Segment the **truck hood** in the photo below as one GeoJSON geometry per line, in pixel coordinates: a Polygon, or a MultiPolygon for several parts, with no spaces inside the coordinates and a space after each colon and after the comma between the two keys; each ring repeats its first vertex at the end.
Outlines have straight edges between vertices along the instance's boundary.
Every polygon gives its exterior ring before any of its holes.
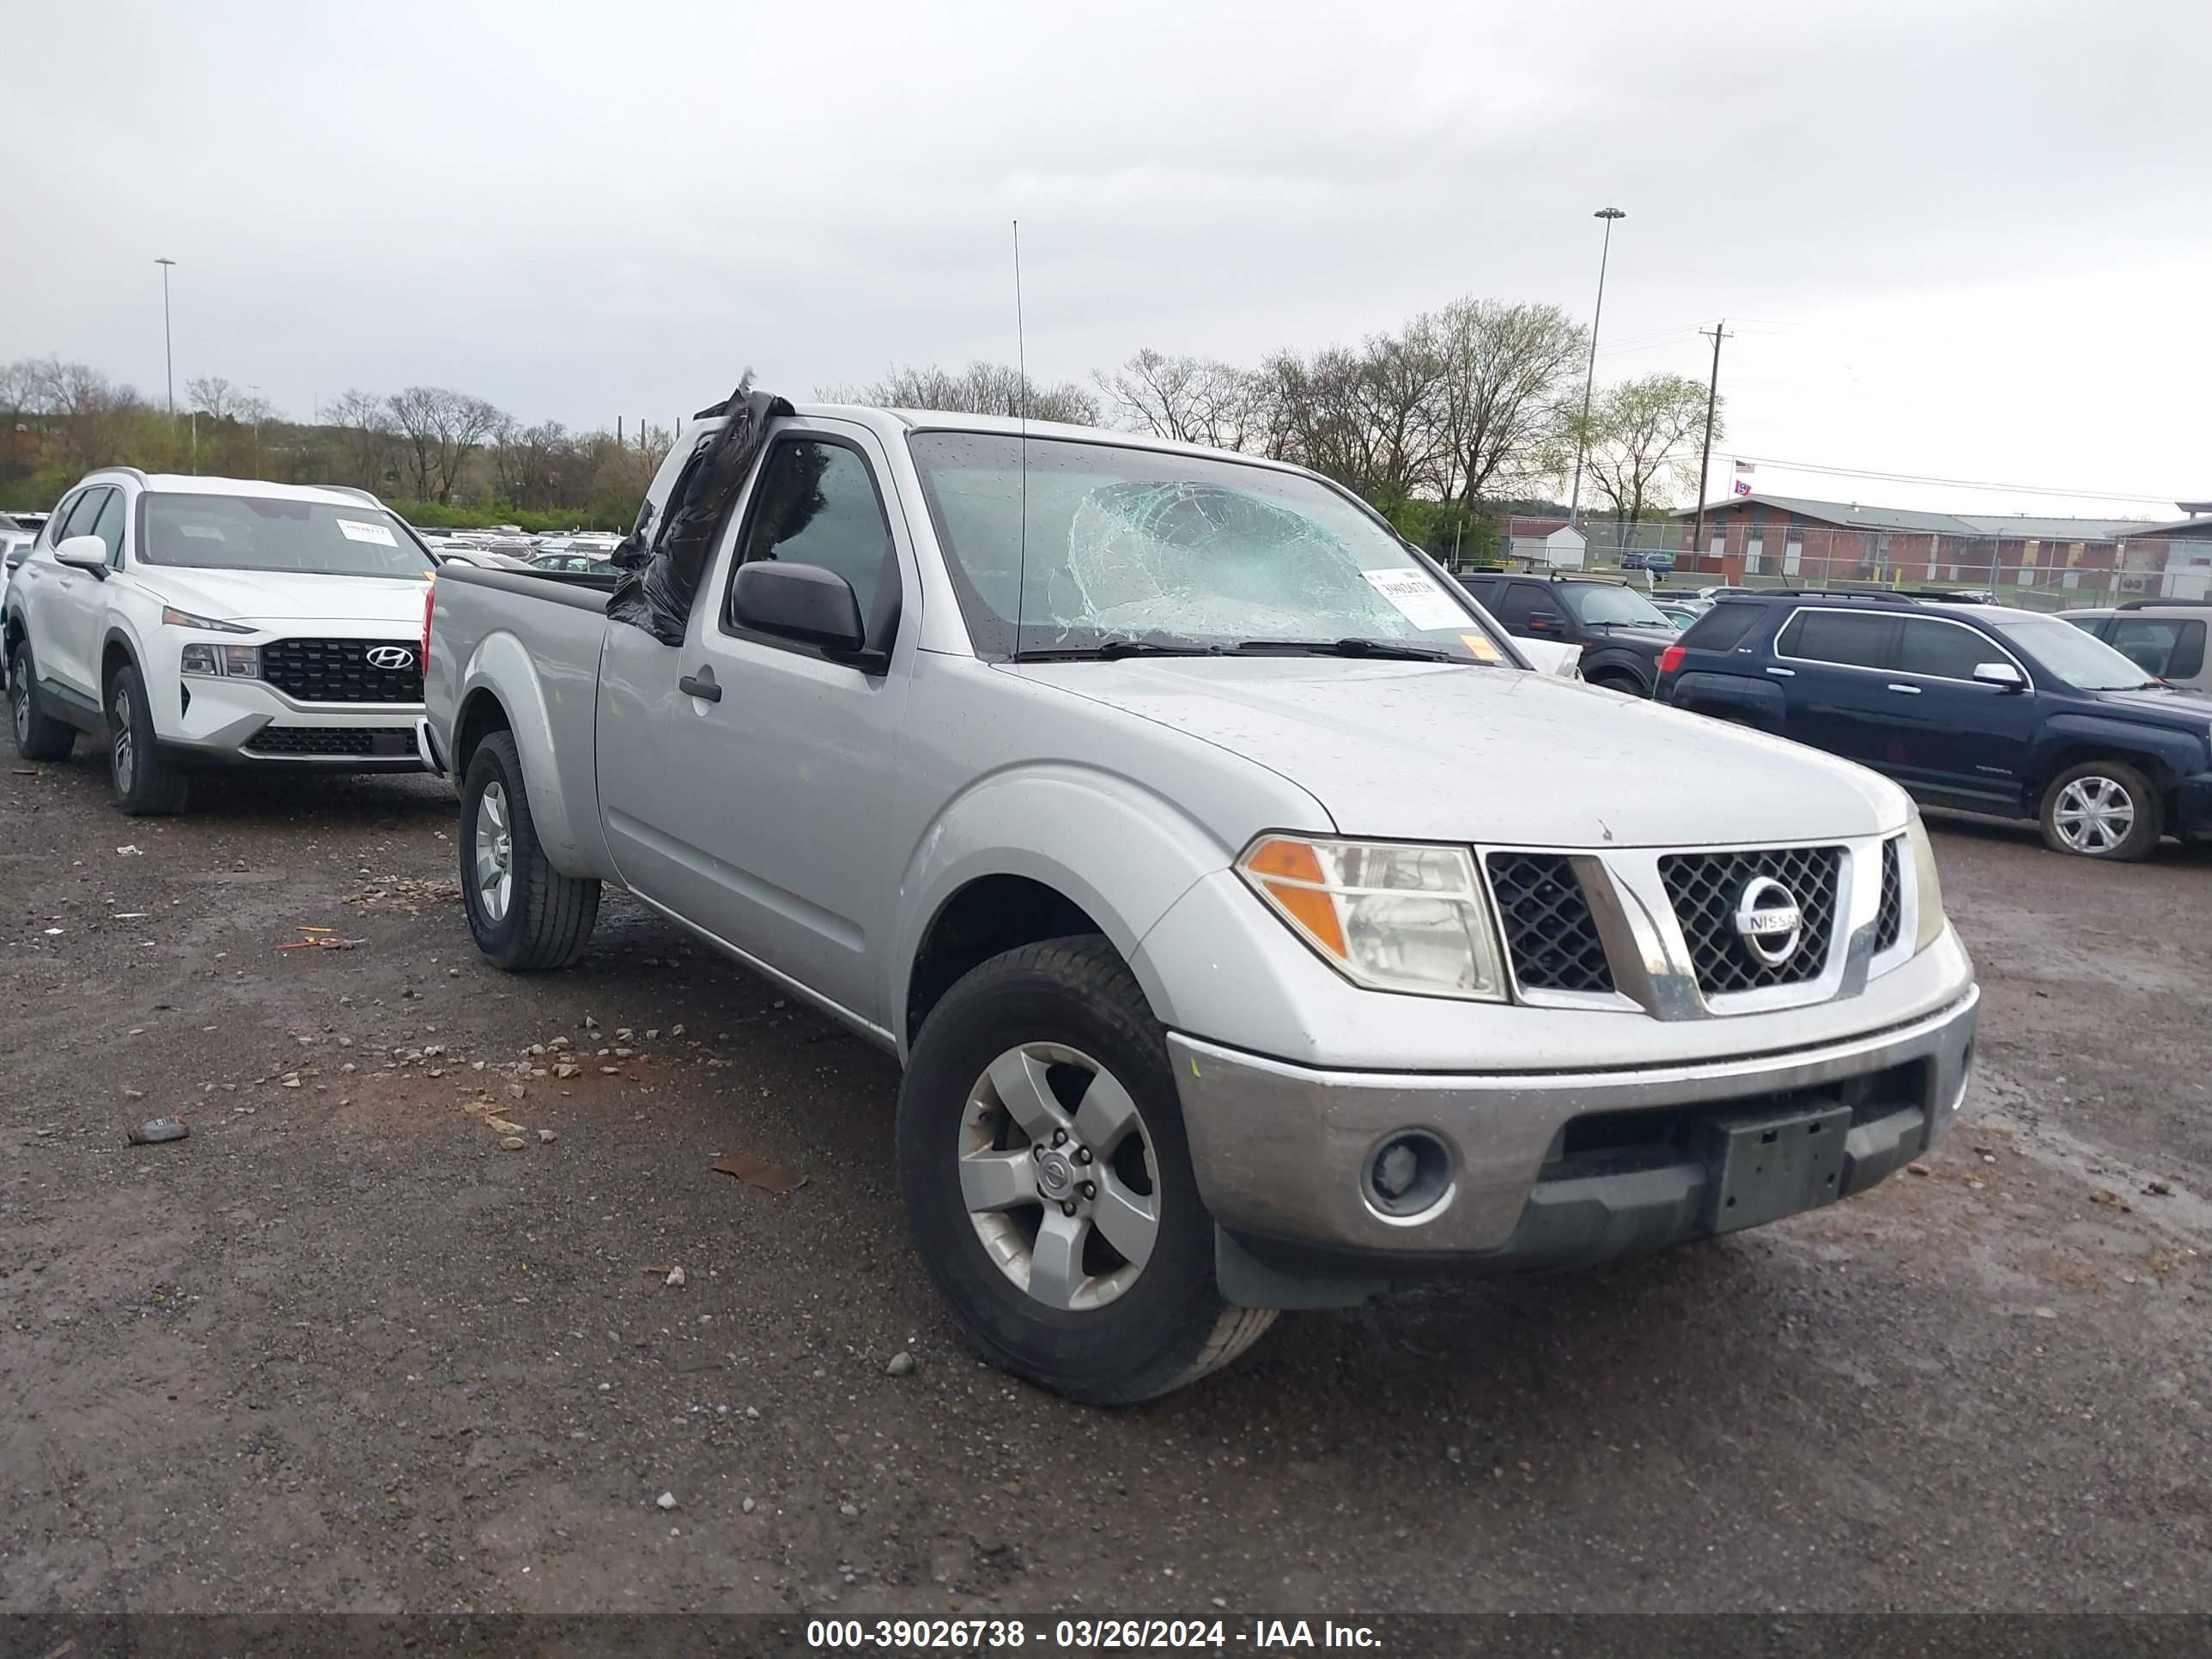
{"type": "Polygon", "coordinates": [[[1910,813],[1904,793],[1874,773],[1801,746],[1571,681],[1518,670],[1327,659],[1204,658],[1025,665],[1006,671],[1206,741],[1289,778],[1320,801],[1342,834],[1379,837],[1589,848],[1819,841],[1899,830],[1910,813]]]}
{"type": "Polygon", "coordinates": [[[157,566],[138,568],[136,573],[145,588],[165,604],[210,619],[273,627],[307,619],[343,626],[376,625],[380,634],[393,623],[400,633],[419,633],[427,585],[410,580],[309,574],[283,574],[157,566]]]}

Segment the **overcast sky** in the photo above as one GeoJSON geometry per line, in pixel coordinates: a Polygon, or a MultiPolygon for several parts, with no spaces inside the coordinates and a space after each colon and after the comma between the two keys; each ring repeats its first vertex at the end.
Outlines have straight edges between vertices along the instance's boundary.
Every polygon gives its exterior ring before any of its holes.
{"type": "MultiPolygon", "coordinates": [[[[1717,455],[2142,496],[2147,515],[2212,491],[2212,101],[2204,93],[2212,4],[2024,0],[1846,6],[1267,4],[785,5],[135,5],[0,0],[11,75],[0,109],[0,356],[79,358],[161,395],[161,254],[173,258],[176,380],[219,373],[300,415],[349,386],[456,386],[530,419],[665,421],[719,398],[744,367],[795,396],[911,363],[1014,356],[1008,221],[1021,219],[1031,373],[1077,379],[1145,345],[1248,362],[1278,346],[1347,343],[1462,294],[1555,302],[1587,319],[1596,284],[1600,205],[1619,204],[1597,375],[1706,370],[1700,327],[1731,319],[1721,374],[1731,432],[1717,455]]],[[[1764,462],[1755,481],[1768,490],[1968,511],[2129,510],[2130,504],[1820,476],[1764,462]]]]}

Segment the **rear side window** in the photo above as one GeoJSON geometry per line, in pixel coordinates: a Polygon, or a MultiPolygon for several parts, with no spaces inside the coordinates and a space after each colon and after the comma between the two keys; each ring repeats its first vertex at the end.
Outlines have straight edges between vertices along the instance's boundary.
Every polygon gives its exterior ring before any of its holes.
{"type": "Polygon", "coordinates": [[[2106,638],[2113,647],[2154,677],[2175,680],[2190,680],[2199,675],[2203,668],[2207,629],[2203,621],[2176,618],[2130,618],[2115,621],[2106,638]]]}
{"type": "Polygon", "coordinates": [[[1864,668],[1886,667],[1896,625],[1894,618],[1882,616],[1828,611],[1801,611],[1784,629],[1778,648],[1784,654],[1812,660],[1864,668]]]}
{"type": "Polygon", "coordinates": [[[1510,629],[1525,628],[1532,614],[1537,610],[1540,590],[1528,583],[1502,584],[1493,600],[1485,602],[1500,623],[1510,629]]]}
{"type": "Polygon", "coordinates": [[[1741,642],[1765,615],[1765,608],[1759,605],[1723,602],[1709,611],[1685,632],[1681,642],[1686,648],[1729,651],[1741,642]]]}
{"type": "Polygon", "coordinates": [[[2062,619],[2083,631],[2094,635],[2097,634],[2104,618],[2092,616],[2066,615],[2062,619]]]}

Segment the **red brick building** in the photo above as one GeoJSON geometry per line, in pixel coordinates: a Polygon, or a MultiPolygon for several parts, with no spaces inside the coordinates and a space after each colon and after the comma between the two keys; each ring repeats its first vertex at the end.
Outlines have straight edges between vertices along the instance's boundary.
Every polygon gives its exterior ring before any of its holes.
{"type": "Polygon", "coordinates": [[[1800,579],[1808,585],[1858,581],[1967,587],[2023,586],[2100,596],[2136,593],[2201,598],[2212,580],[2212,515],[2164,524],[2146,520],[1944,514],[1759,494],[1706,507],[1705,548],[1692,548],[1695,510],[1678,514],[1683,568],[1739,579],[1744,575],[1800,579]],[[2181,544],[2169,579],[2169,554],[2181,544]]]}

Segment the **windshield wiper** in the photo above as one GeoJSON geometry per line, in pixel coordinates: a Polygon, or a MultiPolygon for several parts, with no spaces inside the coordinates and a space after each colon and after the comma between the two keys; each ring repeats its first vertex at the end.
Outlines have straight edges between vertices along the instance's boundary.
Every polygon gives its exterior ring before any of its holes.
{"type": "Polygon", "coordinates": [[[1395,660],[1466,663],[1468,659],[1434,647],[1358,638],[1343,638],[1333,641],[1289,640],[1257,640],[1240,641],[1235,648],[1238,653],[1262,654],[1268,653],[1325,655],[1395,660]]]}
{"type": "Polygon", "coordinates": [[[1115,638],[1103,641],[1094,646],[1048,647],[1015,652],[1010,659],[1018,663],[1071,660],[1115,659],[1135,656],[1205,656],[1223,654],[1223,647],[1217,646],[1183,645],[1143,640],[1115,638]]]}

